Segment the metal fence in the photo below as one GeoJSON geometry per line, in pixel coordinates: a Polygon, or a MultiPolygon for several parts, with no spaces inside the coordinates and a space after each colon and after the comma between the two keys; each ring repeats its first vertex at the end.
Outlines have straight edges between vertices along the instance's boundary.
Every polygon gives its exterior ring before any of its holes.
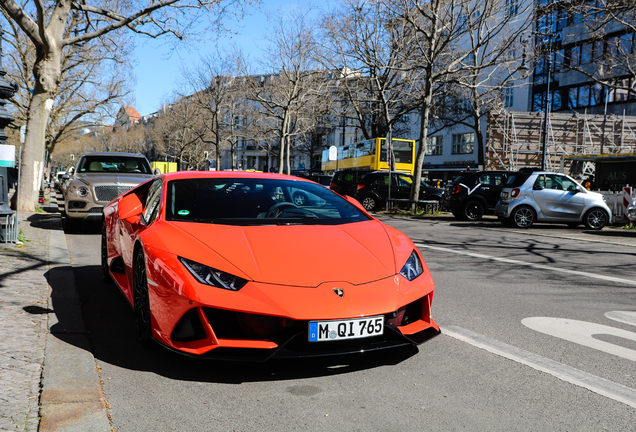
{"type": "Polygon", "coordinates": [[[629,222],[627,215],[627,208],[633,201],[636,196],[635,188],[627,185],[620,191],[597,191],[603,195],[604,195],[607,205],[612,211],[612,223],[618,224],[627,223],[629,222]]]}

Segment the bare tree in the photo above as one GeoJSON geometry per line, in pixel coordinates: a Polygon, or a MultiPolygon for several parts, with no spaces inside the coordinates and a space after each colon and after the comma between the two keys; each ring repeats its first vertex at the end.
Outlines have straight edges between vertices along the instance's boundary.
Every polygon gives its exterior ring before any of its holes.
{"type": "Polygon", "coordinates": [[[412,46],[409,39],[413,37],[395,16],[392,3],[379,0],[345,0],[342,7],[326,15],[323,21],[324,32],[323,36],[324,46],[322,61],[327,69],[340,71],[338,75],[339,87],[335,95],[340,97],[342,118],[347,116],[352,112],[363,135],[367,139],[386,135],[411,108],[409,104],[412,91],[411,81],[414,70],[404,63],[404,59],[410,59],[412,46]]]}
{"type": "Polygon", "coordinates": [[[506,92],[512,91],[515,83],[525,78],[518,71],[526,59],[521,54],[524,48],[521,42],[528,33],[534,17],[531,3],[526,3],[524,7],[518,3],[504,0],[478,0],[457,4],[457,14],[462,17],[465,33],[458,40],[452,42],[453,49],[449,52],[449,62],[455,57],[462,59],[456,67],[456,71],[443,85],[443,91],[437,92],[433,117],[444,127],[463,125],[473,129],[477,148],[478,165],[483,170],[485,150],[482,121],[489,111],[503,109],[506,104],[506,92]]]}
{"type": "Polygon", "coordinates": [[[263,66],[269,73],[257,75],[253,73],[244,61],[242,69],[245,81],[248,98],[257,103],[265,120],[279,139],[278,171],[282,174],[285,166],[287,174],[291,173],[290,156],[291,137],[305,132],[309,126],[303,110],[308,101],[317,91],[321,72],[317,70],[313,55],[316,45],[313,33],[315,24],[310,20],[308,11],[295,10],[288,16],[280,15],[273,20],[271,32],[272,36],[272,44],[266,54],[263,66]]]}
{"type": "Polygon", "coordinates": [[[61,84],[64,53],[67,47],[78,46],[89,41],[102,38],[107,34],[121,30],[128,30],[153,37],[170,34],[180,39],[188,36],[202,16],[217,18],[216,27],[222,24],[220,18],[227,13],[230,6],[238,8],[243,4],[252,3],[248,0],[146,0],[134,2],[123,0],[66,1],[62,0],[44,3],[40,1],[19,3],[14,0],[0,0],[0,7],[5,14],[24,33],[35,48],[35,58],[33,64],[34,85],[27,113],[27,128],[21,168],[20,210],[34,211],[38,195],[37,185],[41,170],[46,134],[53,102],[61,84]]]}
{"type": "MultiPolygon", "coordinates": [[[[129,87],[133,80],[130,73],[131,66],[128,55],[132,50],[124,32],[113,32],[104,36],[102,40],[92,40],[82,44],[66,46],[62,51],[60,82],[59,88],[53,98],[45,138],[45,149],[52,154],[55,150],[57,143],[75,136],[79,130],[85,127],[87,122],[100,124],[113,117],[112,113],[119,107],[129,92],[129,87]]],[[[14,128],[27,123],[29,105],[35,84],[32,72],[36,56],[35,48],[14,21],[8,20],[7,31],[4,36],[7,43],[6,57],[10,60],[5,63],[9,77],[18,83],[18,91],[13,99],[12,114],[15,119],[14,128]]]]}
{"type": "Polygon", "coordinates": [[[202,126],[200,139],[207,148],[213,150],[217,169],[220,169],[224,136],[223,128],[226,122],[226,117],[228,109],[228,100],[234,98],[236,93],[240,91],[237,67],[240,62],[240,56],[239,52],[229,53],[219,53],[201,59],[201,64],[191,71],[186,71],[185,75],[192,93],[191,99],[198,105],[202,116],[202,126]]]}

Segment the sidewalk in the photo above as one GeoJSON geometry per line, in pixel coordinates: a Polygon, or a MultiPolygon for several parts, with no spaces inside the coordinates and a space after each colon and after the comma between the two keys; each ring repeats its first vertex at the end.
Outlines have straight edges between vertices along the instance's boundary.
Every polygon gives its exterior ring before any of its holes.
{"type": "Polygon", "coordinates": [[[75,290],[74,278],[61,218],[54,203],[44,205],[45,213],[19,213],[21,237],[27,239],[22,246],[0,246],[0,431],[99,431],[110,432],[111,430],[102,393],[97,366],[91,352],[80,306],[75,290]]]}

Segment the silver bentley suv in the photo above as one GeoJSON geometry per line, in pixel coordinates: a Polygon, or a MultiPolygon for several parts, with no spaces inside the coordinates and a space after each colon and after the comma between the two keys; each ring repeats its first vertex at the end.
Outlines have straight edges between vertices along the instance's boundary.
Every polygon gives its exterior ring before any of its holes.
{"type": "Polygon", "coordinates": [[[589,229],[600,230],[611,221],[611,212],[605,201],[603,195],[587,190],[570,177],[564,174],[540,171],[523,171],[509,178],[506,185],[500,193],[500,200],[496,206],[495,213],[501,222],[521,228],[529,228],[534,222],[565,223],[574,228],[582,223],[589,229]]]}
{"type": "Polygon", "coordinates": [[[135,186],[153,177],[153,172],[147,158],[139,154],[112,152],[93,152],[83,154],[63,188],[64,196],[64,210],[66,217],[65,221],[67,229],[71,229],[79,222],[85,219],[99,220],[102,216],[102,208],[113,199],[135,186]]]}

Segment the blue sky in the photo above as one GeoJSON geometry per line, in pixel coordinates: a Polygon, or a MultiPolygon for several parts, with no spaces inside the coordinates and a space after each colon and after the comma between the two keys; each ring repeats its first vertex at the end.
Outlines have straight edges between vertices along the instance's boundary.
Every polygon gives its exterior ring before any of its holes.
{"type": "MultiPolygon", "coordinates": [[[[209,36],[211,42],[200,42],[189,46],[183,46],[171,53],[170,41],[159,39],[142,38],[138,39],[135,54],[138,63],[134,71],[137,81],[134,93],[136,100],[132,104],[141,115],[148,115],[160,109],[162,103],[169,101],[170,97],[178,87],[180,80],[181,72],[183,68],[191,69],[199,63],[199,58],[215,51],[215,40],[219,39],[218,44],[221,50],[225,48],[229,49],[234,45],[240,47],[244,54],[252,59],[257,59],[266,45],[265,35],[268,27],[266,16],[267,12],[274,13],[278,11],[300,7],[306,8],[310,3],[305,0],[264,0],[259,10],[251,8],[251,15],[246,17],[240,22],[228,24],[228,28],[240,34],[227,35],[220,38],[211,32],[209,36]]],[[[324,0],[320,2],[323,7],[338,0],[324,0]]]]}

